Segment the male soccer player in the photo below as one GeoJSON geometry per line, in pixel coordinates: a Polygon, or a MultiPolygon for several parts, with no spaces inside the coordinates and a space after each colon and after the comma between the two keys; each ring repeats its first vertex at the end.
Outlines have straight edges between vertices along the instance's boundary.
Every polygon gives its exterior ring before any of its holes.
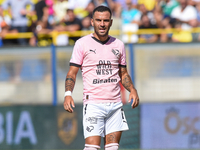
{"type": "Polygon", "coordinates": [[[126,69],[126,57],[124,45],[121,41],[108,35],[109,30],[112,24],[111,13],[110,8],[103,6],[97,6],[93,12],[93,18],[91,19],[91,23],[94,28],[94,33],[85,36],[76,41],[70,62],[70,68],[66,77],[65,88],[64,109],[71,113],[73,112],[74,102],[71,93],[74,88],[77,73],[80,67],[82,71],[83,83],[84,87],[83,92],[83,126],[85,142],[85,146],[84,150],[96,150],[100,149],[101,137],[104,137],[105,150],[118,150],[121,135],[123,130],[128,130],[128,126],[123,112],[120,91],[120,82],[130,92],[129,99],[129,103],[133,98],[132,108],[138,107],[139,102],[139,98],[136,90],[126,69]]]}

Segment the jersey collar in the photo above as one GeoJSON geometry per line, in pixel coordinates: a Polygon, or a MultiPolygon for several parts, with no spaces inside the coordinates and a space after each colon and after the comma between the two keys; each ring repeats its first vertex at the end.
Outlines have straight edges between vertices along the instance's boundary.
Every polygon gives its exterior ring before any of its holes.
{"type": "Polygon", "coordinates": [[[101,41],[96,38],[92,35],[92,38],[96,41],[103,45],[107,43],[109,41],[110,37],[108,35],[108,37],[105,41],[101,41]]]}

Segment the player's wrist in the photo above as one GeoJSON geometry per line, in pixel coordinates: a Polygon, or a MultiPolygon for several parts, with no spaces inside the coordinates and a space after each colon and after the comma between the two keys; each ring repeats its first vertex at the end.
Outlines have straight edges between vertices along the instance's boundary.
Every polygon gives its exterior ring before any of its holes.
{"type": "Polygon", "coordinates": [[[72,96],[72,92],[70,91],[66,91],[64,95],[64,97],[68,96],[72,96]]]}

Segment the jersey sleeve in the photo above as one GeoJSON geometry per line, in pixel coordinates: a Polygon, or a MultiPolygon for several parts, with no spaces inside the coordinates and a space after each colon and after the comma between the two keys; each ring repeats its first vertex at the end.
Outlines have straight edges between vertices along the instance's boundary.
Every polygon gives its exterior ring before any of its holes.
{"type": "Polygon", "coordinates": [[[76,41],[76,42],[73,49],[72,55],[70,61],[70,66],[74,66],[81,67],[81,66],[83,62],[83,45],[82,47],[80,41],[76,41]]]}
{"type": "Polygon", "coordinates": [[[124,43],[122,46],[122,49],[119,61],[119,66],[124,67],[126,67],[126,63],[127,65],[126,60],[126,53],[124,43]]]}

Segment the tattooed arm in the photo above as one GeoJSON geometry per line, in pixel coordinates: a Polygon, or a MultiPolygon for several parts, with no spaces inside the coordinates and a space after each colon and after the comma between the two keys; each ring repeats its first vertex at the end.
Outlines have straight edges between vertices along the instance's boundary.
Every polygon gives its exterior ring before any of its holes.
{"type": "MultiPolygon", "coordinates": [[[[76,76],[78,72],[79,68],[74,66],[70,66],[69,72],[68,73],[66,77],[65,84],[65,91],[70,91],[72,92],[74,88],[76,79],[76,76]]],[[[72,97],[70,96],[65,96],[63,106],[64,104],[64,109],[69,112],[72,113],[73,111],[72,107],[75,107],[74,101],[72,97]]]]}
{"type": "Polygon", "coordinates": [[[121,82],[125,89],[129,91],[130,92],[129,97],[129,98],[128,102],[130,103],[133,98],[133,103],[131,104],[132,108],[134,108],[138,106],[139,104],[139,99],[137,91],[134,86],[130,76],[127,71],[126,67],[119,67],[119,75],[121,79],[121,82]]]}

